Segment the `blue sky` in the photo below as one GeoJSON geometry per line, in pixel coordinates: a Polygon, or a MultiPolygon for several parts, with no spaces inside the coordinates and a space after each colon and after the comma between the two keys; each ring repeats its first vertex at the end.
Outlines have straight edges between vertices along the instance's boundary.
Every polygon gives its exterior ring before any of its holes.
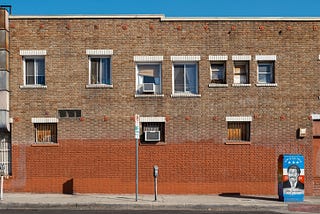
{"type": "Polygon", "coordinates": [[[320,17],[320,0],[232,0],[0,0],[1,5],[12,4],[12,14],[15,15],[105,15],[142,14],[162,14],[168,17],[320,17]]]}

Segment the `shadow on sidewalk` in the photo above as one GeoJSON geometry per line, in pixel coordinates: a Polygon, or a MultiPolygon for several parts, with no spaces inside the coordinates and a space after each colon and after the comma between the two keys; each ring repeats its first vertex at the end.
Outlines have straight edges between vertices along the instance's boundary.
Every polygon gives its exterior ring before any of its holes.
{"type": "Polygon", "coordinates": [[[252,196],[242,195],[239,193],[223,193],[219,194],[219,196],[224,197],[236,198],[251,199],[259,200],[272,201],[278,201],[280,201],[278,202],[282,201],[277,198],[266,197],[256,196],[252,196]]]}

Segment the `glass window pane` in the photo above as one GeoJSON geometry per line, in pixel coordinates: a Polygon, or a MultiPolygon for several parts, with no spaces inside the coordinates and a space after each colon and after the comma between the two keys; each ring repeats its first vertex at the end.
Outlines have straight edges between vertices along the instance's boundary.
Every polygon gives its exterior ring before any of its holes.
{"type": "Polygon", "coordinates": [[[107,84],[111,84],[110,71],[110,59],[108,58],[102,58],[101,61],[101,68],[102,82],[100,83],[107,84]]]}
{"type": "Polygon", "coordinates": [[[100,62],[99,58],[91,58],[91,80],[90,84],[97,84],[98,82],[98,78],[99,66],[100,62]]]}
{"type": "Polygon", "coordinates": [[[197,92],[197,78],[196,65],[194,64],[187,64],[186,67],[186,91],[190,91],[192,93],[196,94],[197,92]]]}
{"type": "Polygon", "coordinates": [[[177,92],[184,92],[184,66],[182,65],[174,65],[174,91],[177,92]]]}

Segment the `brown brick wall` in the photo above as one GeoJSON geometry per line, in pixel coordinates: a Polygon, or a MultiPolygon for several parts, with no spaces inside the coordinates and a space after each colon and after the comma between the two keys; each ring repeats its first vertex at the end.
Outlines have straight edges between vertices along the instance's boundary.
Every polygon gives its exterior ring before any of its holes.
{"type": "Polygon", "coordinates": [[[62,187],[72,184],[74,192],[134,192],[134,141],[132,116],[137,113],[143,116],[166,116],[166,145],[140,146],[141,176],[141,192],[152,193],[152,166],[156,164],[160,166],[159,193],[204,193],[237,192],[252,194],[276,194],[276,162],[279,155],[285,153],[300,153],[306,157],[306,194],[313,194],[312,161],[312,121],[307,117],[312,113],[317,113],[319,106],[319,69],[320,31],[316,27],[320,23],[309,21],[238,21],[215,20],[193,21],[161,21],[157,19],[70,19],[66,18],[54,19],[38,18],[34,19],[12,18],[10,22],[10,88],[11,94],[10,115],[13,119],[12,133],[13,153],[13,176],[9,187],[12,191],[63,192],[62,187]],[[164,97],[135,98],[135,64],[132,58],[136,55],[160,55],[164,57],[162,65],[162,84],[164,97]],[[170,56],[199,55],[199,88],[200,98],[172,98],[172,64],[170,56]],[[31,122],[31,117],[57,117],[57,109],[82,109],[84,121],[59,119],[58,128],[58,147],[34,147],[34,128],[31,122]],[[113,49],[112,64],[112,89],[85,89],[88,82],[88,59],[85,49],[113,49]],[[19,50],[47,50],[46,61],[46,89],[19,89],[23,82],[22,58],[19,50]],[[251,145],[225,145],[227,134],[226,116],[252,116],[251,129],[251,145]],[[254,55],[276,55],[275,70],[276,87],[257,87],[257,63],[254,55]],[[251,55],[250,68],[250,87],[232,87],[232,55],[251,55]],[[227,88],[209,88],[210,78],[210,68],[209,55],[228,55],[227,68],[227,88]],[[307,137],[301,139],[296,136],[297,129],[307,127],[307,137]]]}

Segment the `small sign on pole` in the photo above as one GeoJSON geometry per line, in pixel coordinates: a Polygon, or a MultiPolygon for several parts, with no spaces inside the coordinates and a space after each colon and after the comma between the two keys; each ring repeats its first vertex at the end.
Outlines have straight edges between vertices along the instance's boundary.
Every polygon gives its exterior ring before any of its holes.
{"type": "Polygon", "coordinates": [[[136,201],[138,201],[138,186],[139,180],[138,182],[139,174],[138,176],[139,160],[138,162],[139,158],[139,154],[138,149],[139,149],[138,142],[140,138],[140,129],[139,125],[140,121],[140,118],[138,114],[135,114],[135,131],[136,147],[136,201]]]}
{"type": "Polygon", "coordinates": [[[135,139],[140,139],[140,129],[139,125],[140,121],[140,118],[138,114],[136,114],[135,117],[135,139]]]}

